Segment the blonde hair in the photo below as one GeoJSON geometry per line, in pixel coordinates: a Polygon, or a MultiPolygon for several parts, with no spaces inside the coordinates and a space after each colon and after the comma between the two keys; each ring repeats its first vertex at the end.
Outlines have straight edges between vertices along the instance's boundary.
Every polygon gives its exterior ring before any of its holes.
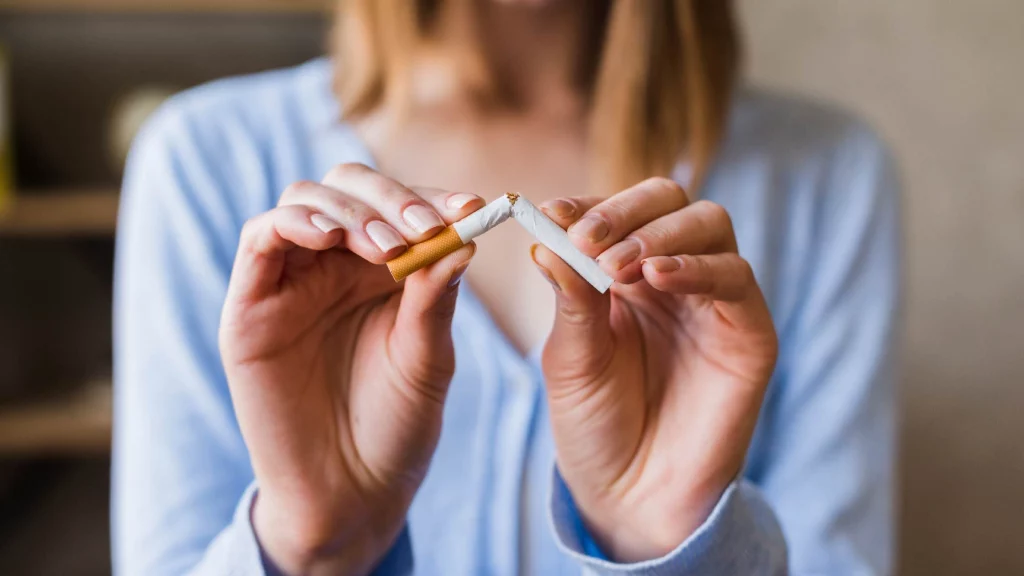
{"type": "MultiPolygon", "coordinates": [[[[725,128],[731,94],[739,64],[739,46],[730,0],[594,0],[588,28],[592,31],[590,42],[594,47],[580,64],[580,81],[589,95],[590,144],[595,155],[592,188],[604,194],[629,186],[649,176],[670,175],[677,162],[685,158],[692,168],[695,185],[700,185],[709,168],[725,128]]],[[[443,0],[339,0],[339,16],[334,40],[337,65],[334,87],[345,118],[356,119],[375,110],[388,98],[408,92],[410,56],[428,30],[443,0]]]]}

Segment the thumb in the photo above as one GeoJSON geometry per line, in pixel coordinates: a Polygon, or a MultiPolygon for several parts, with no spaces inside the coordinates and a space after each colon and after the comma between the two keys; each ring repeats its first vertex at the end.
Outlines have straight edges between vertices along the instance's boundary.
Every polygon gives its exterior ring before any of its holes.
{"type": "Polygon", "coordinates": [[[476,250],[475,243],[470,243],[418,272],[406,279],[389,345],[392,360],[405,380],[442,401],[455,367],[451,328],[458,292],[458,285],[476,250]]]}
{"type": "Polygon", "coordinates": [[[556,311],[554,324],[543,353],[543,367],[549,388],[554,392],[558,385],[570,386],[590,382],[603,376],[610,364],[614,345],[609,319],[611,298],[610,293],[601,294],[556,255],[544,246],[534,245],[531,249],[531,255],[539,270],[556,289],[556,311]]]}

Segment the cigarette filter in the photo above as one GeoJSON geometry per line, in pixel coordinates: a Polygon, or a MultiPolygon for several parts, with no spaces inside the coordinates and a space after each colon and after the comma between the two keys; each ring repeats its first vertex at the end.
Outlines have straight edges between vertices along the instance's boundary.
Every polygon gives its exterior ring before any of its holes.
{"type": "Polygon", "coordinates": [[[600,292],[605,293],[614,281],[600,267],[596,261],[583,253],[573,245],[566,231],[544,214],[525,197],[513,195],[515,200],[512,204],[512,216],[521,225],[538,241],[557,255],[600,292]]]}
{"type": "Polygon", "coordinates": [[[502,196],[465,218],[449,226],[434,237],[413,246],[397,257],[387,262],[388,268],[396,282],[452,253],[465,245],[475,238],[507,220],[511,214],[512,206],[509,196],[502,196]]]}

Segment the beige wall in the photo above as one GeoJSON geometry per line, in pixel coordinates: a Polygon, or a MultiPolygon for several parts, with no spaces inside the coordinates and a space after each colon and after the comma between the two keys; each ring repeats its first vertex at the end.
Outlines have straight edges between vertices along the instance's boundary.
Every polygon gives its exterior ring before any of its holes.
{"type": "Polygon", "coordinates": [[[868,118],[895,148],[901,160],[905,182],[908,270],[903,432],[902,574],[915,575],[958,574],[1024,574],[1024,275],[1024,0],[739,0],[747,35],[749,76],[758,83],[814,95],[849,106],[868,118]]]}

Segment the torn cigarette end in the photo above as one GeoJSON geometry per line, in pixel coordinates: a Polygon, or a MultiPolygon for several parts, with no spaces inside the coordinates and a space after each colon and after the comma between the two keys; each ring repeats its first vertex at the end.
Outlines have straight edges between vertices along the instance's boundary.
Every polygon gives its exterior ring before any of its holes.
{"type": "Polygon", "coordinates": [[[595,260],[586,255],[574,246],[565,230],[549,218],[525,197],[521,197],[513,207],[513,218],[529,232],[537,240],[557,255],[598,291],[604,294],[615,281],[603,271],[595,260]]]}
{"type": "Polygon", "coordinates": [[[397,257],[387,262],[388,269],[396,282],[400,281],[415,272],[433,263],[465,246],[465,244],[453,226],[449,226],[435,236],[423,242],[414,245],[397,257]]]}
{"type": "Polygon", "coordinates": [[[600,292],[605,293],[613,283],[613,279],[606,274],[595,260],[587,256],[574,246],[564,230],[544,214],[526,198],[514,193],[507,193],[482,208],[448,227],[438,235],[411,247],[404,253],[388,262],[388,267],[396,282],[452,253],[503,222],[512,217],[543,245],[550,249],[600,292]]]}

